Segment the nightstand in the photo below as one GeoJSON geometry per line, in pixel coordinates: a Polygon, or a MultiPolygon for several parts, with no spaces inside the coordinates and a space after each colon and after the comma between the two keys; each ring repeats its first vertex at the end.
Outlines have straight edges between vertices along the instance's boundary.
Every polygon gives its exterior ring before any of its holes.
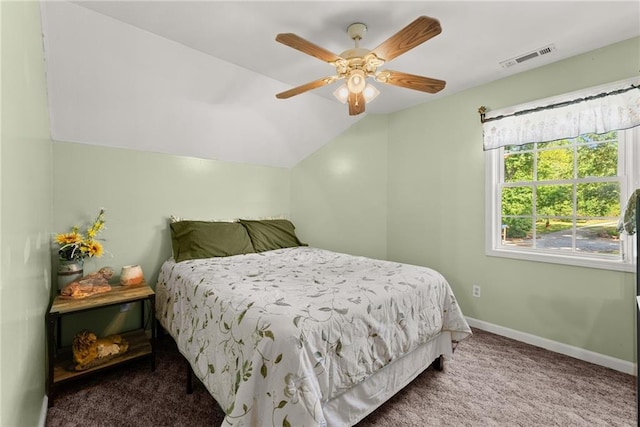
{"type": "Polygon", "coordinates": [[[154,320],[155,312],[155,292],[145,283],[139,285],[129,286],[113,286],[111,291],[80,299],[68,299],[59,295],[55,298],[49,311],[46,316],[48,358],[47,365],[48,369],[46,384],[49,407],[53,406],[55,395],[55,386],[60,383],[68,381],[106,369],[122,363],[149,357],[151,364],[151,369],[155,371],[155,354],[156,324],[154,320]],[[126,352],[98,366],[81,371],[74,371],[69,369],[73,362],[73,356],[71,348],[61,348],[62,319],[65,315],[89,310],[139,301],[142,303],[141,328],[119,334],[130,344],[126,352]],[[151,329],[151,335],[149,339],[145,332],[145,302],[148,303],[149,309],[151,329]]]}

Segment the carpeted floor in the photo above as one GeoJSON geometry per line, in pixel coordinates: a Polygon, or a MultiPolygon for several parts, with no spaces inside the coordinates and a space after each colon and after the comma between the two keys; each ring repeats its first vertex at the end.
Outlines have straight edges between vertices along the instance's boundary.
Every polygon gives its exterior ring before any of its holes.
{"type": "MultiPolygon", "coordinates": [[[[635,377],[475,329],[473,336],[459,344],[452,361],[446,362],[444,372],[428,369],[408,386],[361,422],[357,427],[391,426],[636,426],[635,377]]],[[[203,386],[196,381],[194,394],[185,394],[186,365],[169,337],[161,340],[158,347],[156,372],[151,372],[148,362],[135,362],[87,379],[59,386],[54,408],[48,410],[47,426],[220,426],[223,418],[222,412],[203,386]]]]}

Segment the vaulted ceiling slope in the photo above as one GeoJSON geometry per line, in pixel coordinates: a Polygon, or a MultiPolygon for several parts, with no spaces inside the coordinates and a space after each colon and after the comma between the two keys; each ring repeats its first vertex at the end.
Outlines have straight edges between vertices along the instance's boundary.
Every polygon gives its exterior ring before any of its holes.
{"type": "Polygon", "coordinates": [[[275,94],[334,73],[332,66],[274,41],[277,33],[292,32],[336,54],[354,46],[345,31],[352,22],[363,22],[369,27],[361,46],[372,49],[422,14],[439,19],[443,33],[390,62],[390,69],[446,80],[448,85],[436,95],[380,84],[381,95],[367,106],[367,114],[387,114],[636,36],[640,35],[640,3],[636,1],[501,2],[417,1],[412,2],[202,1],[144,1],[41,1],[52,133],[54,140],[68,141],[279,167],[291,167],[349,128],[365,115],[350,117],[346,107],[331,96],[337,83],[285,100],[275,99],[275,94]],[[551,52],[507,68],[500,63],[553,45],[551,52]]]}

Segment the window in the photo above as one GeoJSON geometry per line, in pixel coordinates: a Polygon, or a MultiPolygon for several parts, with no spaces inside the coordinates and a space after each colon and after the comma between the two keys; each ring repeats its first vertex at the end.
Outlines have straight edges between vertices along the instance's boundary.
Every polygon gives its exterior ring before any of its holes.
{"type": "Polygon", "coordinates": [[[633,271],[633,238],[625,234],[619,235],[617,227],[621,212],[640,177],[633,175],[640,173],[640,138],[637,128],[600,134],[585,134],[576,138],[521,145],[509,145],[487,152],[487,253],[493,255],[610,269],[633,271]]]}
{"type": "Polygon", "coordinates": [[[479,109],[483,126],[483,145],[486,155],[486,252],[491,255],[633,272],[636,257],[634,241],[637,237],[617,233],[618,221],[631,193],[640,186],[640,77],[628,79],[503,109],[488,112],[484,106],[479,109]]]}

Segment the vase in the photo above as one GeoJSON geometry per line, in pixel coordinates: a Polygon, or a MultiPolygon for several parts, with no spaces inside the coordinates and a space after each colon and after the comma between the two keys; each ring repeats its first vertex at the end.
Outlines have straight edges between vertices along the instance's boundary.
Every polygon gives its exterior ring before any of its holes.
{"type": "Polygon", "coordinates": [[[140,265],[130,265],[122,267],[120,279],[120,284],[124,286],[128,286],[141,284],[144,280],[143,272],[140,265]]]}
{"type": "Polygon", "coordinates": [[[69,284],[82,278],[84,274],[83,273],[83,265],[84,263],[82,259],[75,259],[73,260],[60,260],[57,273],[58,286],[58,290],[60,290],[69,284]]]}

